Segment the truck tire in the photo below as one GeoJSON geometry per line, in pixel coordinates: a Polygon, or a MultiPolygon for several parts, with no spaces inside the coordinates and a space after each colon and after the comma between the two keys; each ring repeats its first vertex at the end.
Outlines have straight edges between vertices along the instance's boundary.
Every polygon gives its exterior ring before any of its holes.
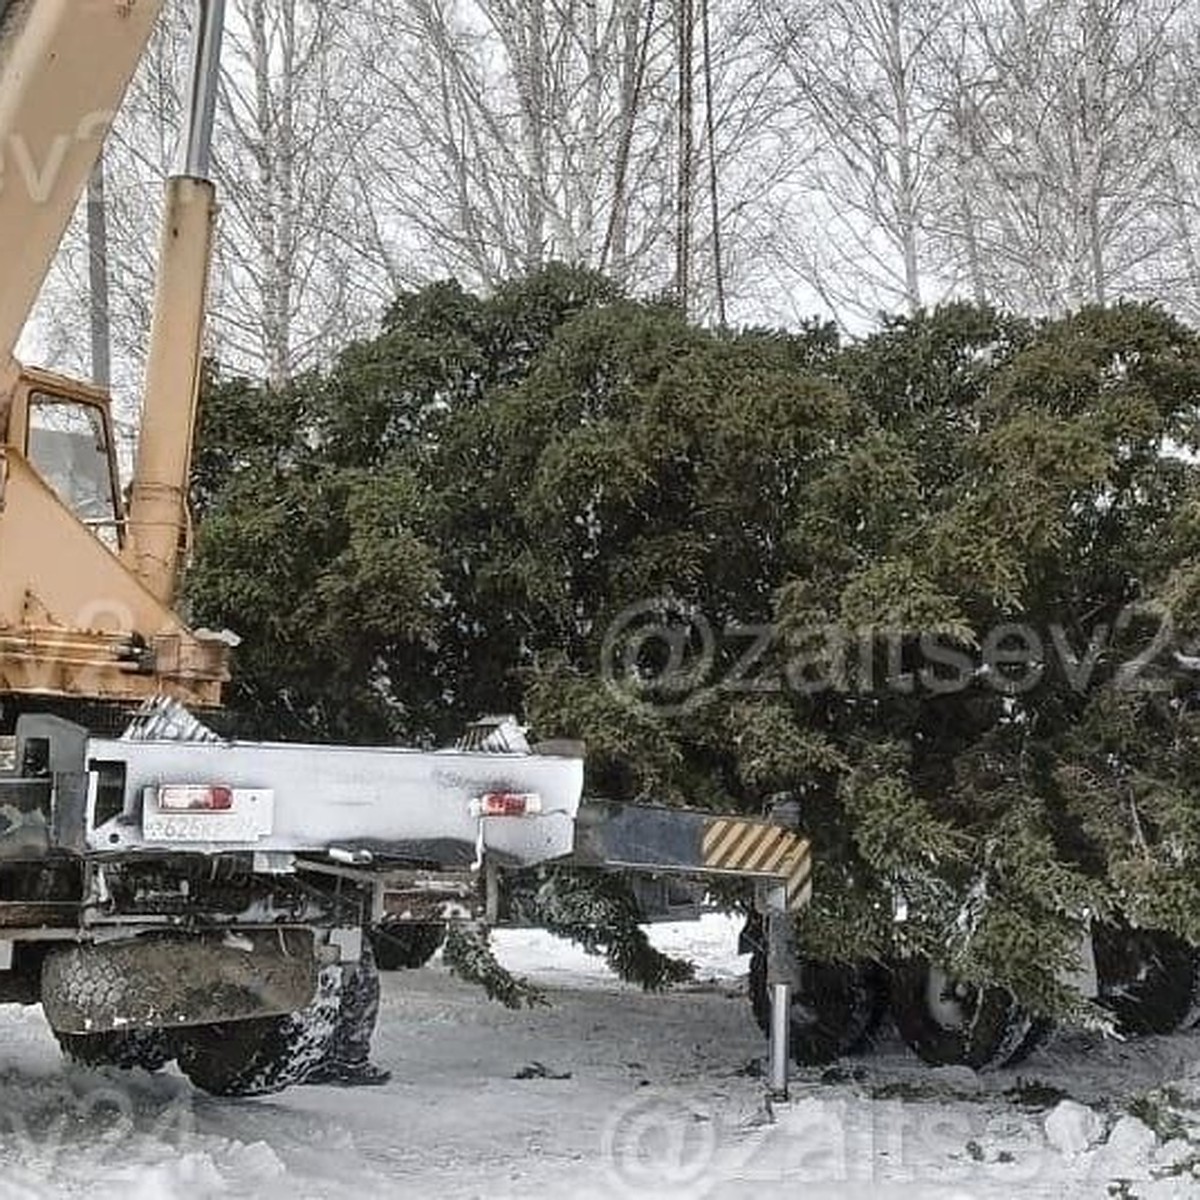
{"type": "Polygon", "coordinates": [[[1018,1005],[1009,991],[999,987],[982,987],[955,981],[927,959],[913,958],[897,962],[893,967],[891,986],[891,1012],[902,1038],[924,1061],[932,1065],[964,1065],[976,1069],[998,1068],[1015,1062],[1035,1048],[1048,1027],[1018,1005]]]}
{"type": "Polygon", "coordinates": [[[365,940],[358,963],[345,966],[342,972],[338,1011],[330,1047],[330,1057],[341,1063],[367,1062],[379,1014],[381,989],[376,960],[369,940],[365,940]]]}
{"type": "Polygon", "coordinates": [[[334,965],[320,971],[316,996],[305,1010],[280,1017],[259,1018],[186,1028],[178,1034],[178,1064],[195,1087],[218,1096],[252,1096],[276,1093],[302,1081],[327,1057],[338,1022],[341,997],[342,967],[334,965]]]}
{"type": "MultiPolygon", "coordinates": [[[[882,974],[875,965],[866,963],[846,964],[803,959],[798,964],[799,986],[793,989],[790,1019],[790,1049],[793,1060],[800,1066],[821,1065],[863,1048],[877,1028],[885,1007],[882,974]]],[[[770,1003],[765,952],[758,948],[751,953],[749,972],[749,993],[755,1020],[767,1036],[770,1028],[770,1003]]]]}
{"type": "Polygon", "coordinates": [[[169,1033],[164,1030],[106,1031],[93,1034],[76,1034],[54,1031],[64,1057],[72,1063],[91,1068],[111,1066],[123,1069],[141,1069],[151,1072],[159,1071],[175,1058],[175,1052],[169,1033]]]}
{"type": "Polygon", "coordinates": [[[374,950],[375,961],[379,970],[388,971],[419,968],[427,964],[444,942],[446,931],[445,924],[440,922],[417,922],[388,920],[380,923],[371,931],[370,940],[374,950]]]}
{"type": "Polygon", "coordinates": [[[1126,1036],[1168,1034],[1196,1023],[1197,986],[1200,981],[1200,958],[1194,948],[1176,936],[1162,931],[1133,929],[1108,925],[1095,925],[1093,929],[1093,945],[1099,990],[1099,1002],[1114,1015],[1118,1032],[1126,1036]]]}
{"type": "Polygon", "coordinates": [[[376,1066],[371,1061],[372,1043],[379,1015],[381,994],[380,980],[369,938],[364,940],[359,961],[342,967],[340,1002],[333,1033],[322,1059],[302,1081],[314,1085],[331,1084],[342,1086],[375,1085],[385,1083],[390,1079],[390,1071],[376,1066]]]}

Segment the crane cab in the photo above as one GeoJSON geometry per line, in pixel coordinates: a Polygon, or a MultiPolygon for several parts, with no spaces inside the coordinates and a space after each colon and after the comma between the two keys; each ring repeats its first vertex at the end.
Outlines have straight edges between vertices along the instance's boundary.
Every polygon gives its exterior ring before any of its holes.
{"type": "Polygon", "coordinates": [[[24,368],[11,396],[6,446],[22,455],[42,481],[49,486],[63,505],[114,553],[122,548],[125,537],[125,507],[122,498],[110,397],[100,389],[45,371],[24,368]]]}
{"type": "Polygon", "coordinates": [[[229,639],[187,629],[180,617],[132,572],[124,560],[131,541],[120,482],[110,400],[104,391],[40,369],[15,368],[14,382],[0,400],[0,680],[0,706],[6,710],[34,703],[44,707],[55,698],[133,707],[152,696],[167,694],[192,707],[219,705],[222,685],[228,678],[229,639]]]}

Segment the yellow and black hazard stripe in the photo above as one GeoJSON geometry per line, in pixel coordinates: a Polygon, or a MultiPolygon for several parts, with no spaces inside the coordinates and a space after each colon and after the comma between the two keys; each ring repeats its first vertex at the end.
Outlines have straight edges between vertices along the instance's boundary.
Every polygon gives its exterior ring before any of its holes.
{"type": "Polygon", "coordinates": [[[788,909],[794,911],[803,907],[811,897],[812,861],[809,840],[781,826],[758,820],[739,818],[716,818],[707,823],[702,840],[702,855],[706,868],[755,877],[780,878],[786,885],[788,909]]]}

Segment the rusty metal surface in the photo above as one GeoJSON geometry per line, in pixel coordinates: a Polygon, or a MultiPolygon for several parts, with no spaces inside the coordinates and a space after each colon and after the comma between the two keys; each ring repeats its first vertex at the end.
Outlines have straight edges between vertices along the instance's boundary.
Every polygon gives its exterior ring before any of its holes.
{"type": "Polygon", "coordinates": [[[383,886],[379,915],[401,921],[424,922],[432,920],[443,920],[452,915],[462,916],[473,915],[483,911],[484,898],[479,879],[470,877],[458,878],[451,876],[441,879],[434,876],[429,878],[416,877],[409,881],[389,883],[383,886]]]}
{"type": "Polygon", "coordinates": [[[0,932],[14,930],[39,929],[70,930],[79,926],[80,906],[71,902],[24,901],[0,901],[0,932]]]}

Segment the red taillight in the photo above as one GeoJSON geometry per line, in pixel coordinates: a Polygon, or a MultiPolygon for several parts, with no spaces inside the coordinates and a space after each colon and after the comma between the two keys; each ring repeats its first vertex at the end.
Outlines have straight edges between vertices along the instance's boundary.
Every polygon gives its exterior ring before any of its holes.
{"type": "Polygon", "coordinates": [[[503,791],[494,791],[486,793],[471,801],[471,811],[473,816],[500,817],[522,816],[541,812],[541,796],[535,793],[523,793],[503,791]]]}
{"type": "Polygon", "coordinates": [[[233,808],[233,790],[225,786],[193,785],[167,785],[158,789],[158,806],[160,810],[178,812],[227,812],[233,808]]]}

